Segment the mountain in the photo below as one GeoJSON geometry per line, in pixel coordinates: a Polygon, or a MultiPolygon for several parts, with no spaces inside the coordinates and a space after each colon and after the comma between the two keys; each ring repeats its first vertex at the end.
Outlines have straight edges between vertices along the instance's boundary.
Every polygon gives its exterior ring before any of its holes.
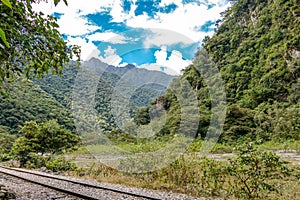
{"type": "MultiPolygon", "coordinates": [[[[96,93],[92,95],[95,99],[94,109],[97,111],[97,121],[101,122],[105,130],[111,130],[117,127],[114,121],[114,117],[111,111],[111,107],[112,95],[118,91],[122,90],[121,95],[130,95],[128,98],[130,102],[131,115],[133,116],[136,108],[148,105],[153,98],[162,95],[174,77],[161,72],[150,71],[143,69],[139,69],[133,65],[129,65],[121,68],[108,65],[97,59],[93,59],[82,64],[80,68],[74,67],[75,63],[68,64],[62,75],[47,75],[42,79],[36,79],[27,84],[14,84],[11,88],[9,97],[1,96],[0,107],[1,112],[0,119],[0,125],[8,127],[11,132],[16,133],[19,129],[26,121],[33,120],[40,122],[50,119],[58,119],[58,122],[67,128],[75,132],[74,118],[71,107],[72,103],[74,84],[79,83],[82,87],[86,86],[91,87],[88,83],[80,82],[77,76],[85,69],[94,67],[98,69],[99,74],[94,75],[98,78],[93,83],[97,88],[96,93]],[[122,87],[125,83],[131,87],[127,88],[122,87]]],[[[82,89],[83,93],[86,90],[82,89]]]]}
{"type": "MultiPolygon", "coordinates": [[[[200,113],[196,137],[205,138],[209,126],[214,130],[218,125],[210,122],[212,112],[211,108],[214,102],[211,98],[209,83],[202,74],[213,65],[217,66],[225,87],[227,106],[227,113],[223,133],[218,141],[234,143],[240,141],[260,139],[264,141],[271,140],[284,140],[291,139],[296,140],[300,139],[300,49],[300,11],[299,2],[295,0],[241,0],[232,1],[233,5],[222,14],[222,19],[217,21],[218,28],[212,38],[206,37],[201,48],[196,54],[193,64],[186,68],[182,76],[172,84],[182,87],[183,81],[188,81],[198,99],[200,113]],[[208,59],[205,55],[209,55],[208,59]]],[[[174,93],[169,89],[164,96],[157,99],[147,108],[157,107],[157,102],[167,110],[167,122],[160,131],[159,135],[176,135],[182,118],[180,111],[180,102],[174,93]]],[[[144,119],[135,119],[140,122],[144,119]]],[[[138,115],[143,117],[148,115],[138,115]]]]}
{"type": "Polygon", "coordinates": [[[71,111],[64,106],[51,95],[42,89],[40,86],[32,82],[28,83],[15,83],[12,85],[8,96],[0,96],[0,123],[2,126],[6,126],[11,133],[17,133],[20,127],[27,121],[34,120],[38,122],[41,122],[52,119],[58,119],[59,123],[64,125],[66,129],[67,128],[74,131],[75,127],[72,116],[71,111]]]}
{"type": "Polygon", "coordinates": [[[155,83],[159,84],[165,87],[167,87],[176,76],[169,75],[163,72],[159,71],[149,70],[141,68],[139,68],[131,64],[129,64],[123,67],[117,67],[104,63],[98,59],[96,58],[91,58],[91,59],[83,63],[82,62],[82,66],[90,67],[94,67],[98,70],[108,72],[116,75],[122,78],[122,80],[125,80],[131,84],[136,85],[143,85],[148,84],[155,81],[155,83]]]}
{"type": "MultiPolygon", "coordinates": [[[[162,72],[143,69],[138,68],[133,65],[128,65],[124,67],[116,67],[106,64],[95,58],[89,59],[89,61],[82,63],[82,70],[77,75],[77,79],[75,84],[76,96],[76,102],[80,102],[75,105],[76,109],[81,109],[77,116],[80,118],[79,122],[85,122],[83,126],[91,127],[92,130],[97,124],[103,131],[122,128],[126,121],[130,121],[139,107],[147,106],[153,98],[157,97],[163,94],[166,89],[175,77],[162,72]],[[95,96],[95,103],[94,107],[97,111],[99,115],[98,119],[94,119],[94,114],[89,111],[89,109],[85,110],[84,108],[90,107],[93,102],[93,96],[95,96]],[[97,88],[90,86],[94,86],[98,84],[97,88]],[[89,119],[87,123],[86,119],[89,119]]],[[[80,132],[93,131],[91,130],[84,130],[80,132]]]]}
{"type": "Polygon", "coordinates": [[[109,72],[115,74],[119,76],[123,76],[124,74],[130,70],[135,70],[133,69],[141,70],[137,68],[134,65],[130,64],[127,65],[123,67],[118,67],[110,65],[107,64],[98,59],[93,57],[89,60],[82,63],[82,66],[95,67],[104,71],[109,72]]]}

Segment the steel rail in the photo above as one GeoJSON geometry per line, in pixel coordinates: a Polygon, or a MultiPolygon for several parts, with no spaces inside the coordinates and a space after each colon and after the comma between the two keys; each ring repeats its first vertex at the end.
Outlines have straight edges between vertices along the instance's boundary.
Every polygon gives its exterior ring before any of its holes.
{"type": "MultiPolygon", "coordinates": [[[[37,173],[30,171],[26,171],[21,169],[5,167],[6,166],[0,166],[0,169],[2,168],[8,170],[24,173],[25,174],[29,174],[41,177],[68,182],[82,186],[108,191],[131,196],[136,197],[153,200],[161,200],[161,199],[154,197],[148,196],[146,195],[129,192],[107,187],[94,185],[73,180],[66,179],[49,175],[37,173]]],[[[57,187],[29,179],[20,176],[7,172],[0,170],[0,172],[1,173],[15,177],[23,180],[29,182],[58,191],[67,194],[81,198],[91,200],[99,200],[99,198],[92,197],[87,195],[57,187]]]]}

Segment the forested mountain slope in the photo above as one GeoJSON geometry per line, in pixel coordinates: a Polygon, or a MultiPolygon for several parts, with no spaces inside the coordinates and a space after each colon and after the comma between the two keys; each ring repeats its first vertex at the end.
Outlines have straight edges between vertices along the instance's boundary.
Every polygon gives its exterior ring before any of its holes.
{"type": "MultiPolygon", "coordinates": [[[[299,101],[300,93],[300,10],[299,0],[239,0],[234,2],[233,6],[223,13],[223,18],[217,22],[218,28],[212,38],[206,37],[203,43],[203,48],[197,52],[193,64],[186,69],[180,81],[188,80],[197,94],[202,113],[199,118],[198,135],[204,137],[210,122],[211,101],[206,84],[197,69],[198,61],[201,57],[201,52],[206,51],[217,66],[224,82],[227,99],[227,114],[223,133],[219,141],[234,142],[247,139],[277,140],[286,139],[300,139],[300,105],[299,101]]],[[[168,121],[160,132],[161,135],[176,134],[176,128],[180,122],[179,103],[170,89],[165,95],[156,100],[162,102],[168,114],[168,121]]]]}
{"type": "Polygon", "coordinates": [[[290,89],[294,83],[296,83],[300,75],[299,67],[300,63],[300,14],[299,1],[295,0],[277,0],[273,1],[267,0],[243,0],[237,2],[231,9],[226,12],[219,28],[214,37],[209,40],[205,43],[205,48],[216,63],[220,68],[223,77],[226,82],[227,97],[229,102],[238,102],[245,107],[254,108],[261,103],[269,100],[282,102],[291,99],[290,89]]]}
{"type": "Polygon", "coordinates": [[[71,115],[71,111],[65,107],[60,103],[52,96],[48,93],[43,90],[37,85],[31,82],[22,84],[18,83],[14,84],[11,89],[8,97],[1,96],[0,101],[0,125],[6,126],[11,133],[17,133],[20,127],[20,126],[24,125],[26,121],[35,120],[33,121],[41,122],[52,119],[57,119],[59,123],[64,125],[68,129],[75,130],[75,126],[71,115]]]}
{"type": "MultiPolygon", "coordinates": [[[[67,128],[75,132],[75,126],[71,109],[73,86],[76,80],[77,72],[82,69],[75,68],[75,63],[70,63],[61,76],[57,75],[47,75],[42,79],[36,79],[27,84],[14,84],[11,88],[10,95],[7,97],[2,96],[0,103],[0,125],[7,126],[11,132],[16,133],[19,129],[18,127],[22,125],[27,121],[33,120],[40,122],[51,119],[57,119],[59,123],[63,125],[67,128]]],[[[140,87],[136,89],[130,99],[133,111],[139,107],[148,105],[151,99],[163,94],[167,87],[167,85],[174,77],[161,72],[150,71],[143,69],[139,69],[132,65],[120,68],[120,67],[109,66],[96,59],[91,59],[90,61],[83,63],[82,68],[92,65],[99,68],[104,71],[99,75],[99,79],[96,83],[98,87],[95,97],[95,107],[100,122],[105,125],[105,129],[110,130],[116,127],[110,108],[112,94],[115,86],[125,74],[136,76],[141,76],[158,77],[167,84],[164,86],[146,83],[140,87]]]]}

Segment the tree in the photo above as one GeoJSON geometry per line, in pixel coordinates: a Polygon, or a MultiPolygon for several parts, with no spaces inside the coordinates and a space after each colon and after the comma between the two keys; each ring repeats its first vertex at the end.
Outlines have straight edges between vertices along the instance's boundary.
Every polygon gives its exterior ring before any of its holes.
{"type": "Polygon", "coordinates": [[[43,155],[46,153],[55,154],[59,154],[68,149],[72,148],[79,143],[80,139],[77,135],[73,134],[68,130],[65,129],[58,124],[56,120],[50,120],[43,123],[39,124],[34,121],[26,122],[20,131],[20,133],[23,135],[17,139],[13,145],[12,150],[12,154],[16,156],[23,166],[30,158],[30,154],[32,153],[36,154],[40,153],[43,155]]]}
{"type": "Polygon", "coordinates": [[[11,149],[11,147],[15,139],[15,136],[10,134],[9,133],[8,127],[0,125],[0,161],[2,161],[8,159],[8,155],[11,149]]]}
{"type": "MultiPolygon", "coordinates": [[[[77,61],[79,64],[80,56],[80,50],[78,46],[70,46],[64,41],[62,35],[57,31],[58,26],[56,17],[50,16],[45,16],[42,12],[38,13],[32,10],[32,3],[40,2],[40,0],[1,0],[0,7],[0,88],[5,84],[23,74],[24,74],[26,78],[41,77],[49,71],[60,74],[62,71],[63,65],[68,62],[75,56],[77,57],[77,61]]],[[[54,4],[57,5],[60,0],[54,0],[54,4]]],[[[67,4],[66,0],[63,1],[67,4]]]]}
{"type": "Polygon", "coordinates": [[[134,120],[135,123],[139,125],[145,125],[149,123],[150,121],[149,109],[148,107],[144,107],[140,109],[139,109],[136,114],[134,120]]]}
{"type": "Polygon", "coordinates": [[[0,154],[5,153],[9,153],[11,147],[15,139],[15,136],[10,134],[9,133],[8,127],[2,126],[0,124],[0,154]]]}
{"type": "Polygon", "coordinates": [[[229,175],[228,184],[223,184],[229,186],[227,190],[229,195],[232,195],[238,199],[268,199],[269,195],[275,192],[279,192],[281,183],[277,181],[288,177],[292,177],[295,172],[288,168],[285,162],[278,156],[271,152],[264,152],[258,151],[255,145],[260,143],[260,141],[255,142],[247,143],[237,147],[237,155],[235,159],[230,159],[226,167],[225,173],[229,175]]]}

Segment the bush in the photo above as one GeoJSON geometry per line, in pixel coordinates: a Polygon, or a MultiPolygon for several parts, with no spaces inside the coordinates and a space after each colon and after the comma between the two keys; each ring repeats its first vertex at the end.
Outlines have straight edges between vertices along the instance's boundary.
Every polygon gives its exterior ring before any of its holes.
{"type": "Polygon", "coordinates": [[[238,154],[235,159],[231,159],[229,163],[226,168],[227,174],[229,175],[227,193],[228,191],[228,195],[232,195],[235,197],[243,199],[264,199],[270,195],[275,192],[279,192],[278,180],[282,180],[283,178],[291,175],[291,171],[286,166],[284,161],[283,161],[277,156],[271,152],[263,152],[257,151],[252,142],[244,145],[237,148],[238,154]]]}
{"type": "Polygon", "coordinates": [[[77,168],[75,164],[68,160],[67,160],[63,157],[57,157],[56,159],[50,160],[45,163],[46,168],[54,172],[63,171],[73,171],[77,168]]]}
{"type": "Polygon", "coordinates": [[[12,158],[9,154],[5,153],[1,154],[0,155],[0,162],[3,162],[11,160],[12,158]]]}
{"type": "Polygon", "coordinates": [[[47,161],[48,159],[49,161],[50,157],[42,156],[40,156],[36,154],[31,152],[31,153],[28,154],[24,160],[27,160],[23,162],[25,163],[21,163],[21,166],[25,166],[26,168],[30,168],[34,169],[43,167],[47,161]]]}
{"type": "Polygon", "coordinates": [[[222,162],[211,159],[191,160],[179,160],[172,164],[168,169],[163,172],[169,174],[167,179],[177,185],[194,187],[197,195],[203,196],[203,195],[229,197],[241,199],[265,199],[270,196],[281,192],[281,187],[293,178],[299,179],[299,175],[287,167],[285,162],[281,160],[279,156],[277,156],[271,152],[266,152],[258,151],[254,142],[242,145],[237,148],[237,156],[229,160],[229,162],[222,162]],[[178,178],[180,182],[176,181],[178,178]]]}

